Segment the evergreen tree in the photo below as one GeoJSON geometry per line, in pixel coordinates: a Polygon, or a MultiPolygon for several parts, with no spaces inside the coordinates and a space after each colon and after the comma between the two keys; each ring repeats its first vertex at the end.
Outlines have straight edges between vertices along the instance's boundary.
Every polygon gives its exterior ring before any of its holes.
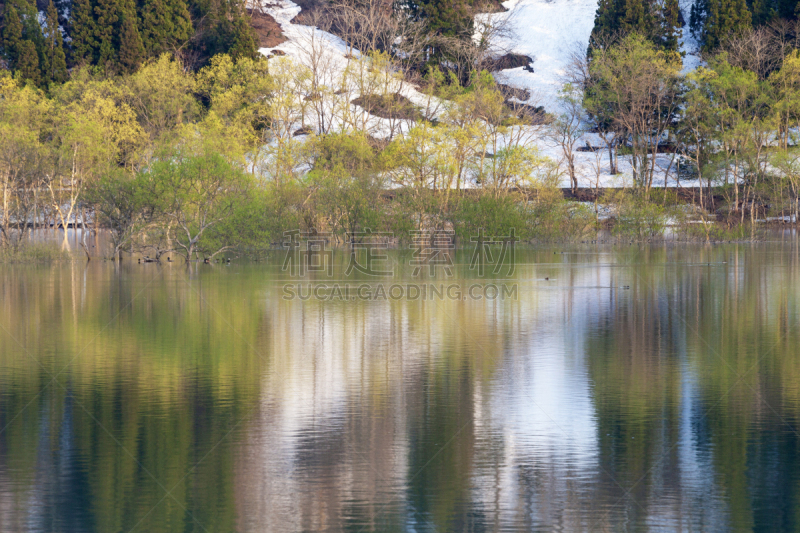
{"type": "Polygon", "coordinates": [[[96,21],[94,15],[94,6],[91,0],[73,0],[72,5],[70,25],[70,32],[72,52],[72,61],[74,64],[93,63],[95,58],[94,51],[96,47],[95,32],[96,21]]]}
{"type": "Polygon", "coordinates": [[[174,46],[187,41],[191,37],[193,29],[189,12],[185,0],[145,0],[141,10],[141,34],[146,54],[151,57],[156,57],[169,50],[174,46]]]}
{"type": "Polygon", "coordinates": [[[680,8],[678,0],[666,0],[662,14],[661,33],[663,41],[662,48],[669,50],[678,50],[680,36],[681,18],[680,8]]]}
{"type": "Polygon", "coordinates": [[[10,69],[15,70],[20,50],[20,46],[22,41],[22,25],[18,12],[14,6],[10,4],[6,4],[5,15],[5,26],[3,30],[3,42],[4,54],[8,62],[10,69]]]}
{"type": "Polygon", "coordinates": [[[35,85],[41,85],[41,76],[39,60],[39,56],[37,52],[35,43],[32,40],[26,39],[20,42],[18,50],[19,50],[16,66],[16,73],[24,80],[28,80],[35,85]]]}
{"type": "Polygon", "coordinates": [[[144,49],[136,23],[136,17],[135,12],[122,13],[122,22],[120,35],[119,58],[119,62],[123,70],[128,73],[134,72],[139,66],[144,58],[144,49]]]}
{"type": "Polygon", "coordinates": [[[45,37],[44,75],[45,81],[50,82],[63,83],[67,78],[67,73],[65,53],[63,47],[63,39],[58,22],[58,13],[54,3],[51,0],[47,10],[47,16],[46,20],[47,28],[47,33],[45,37]]]}
{"type": "Polygon", "coordinates": [[[751,26],[752,22],[751,14],[744,0],[699,0],[692,6],[690,23],[693,34],[701,41],[704,51],[711,51],[717,48],[727,36],[734,35],[751,26]]]}
{"type": "Polygon", "coordinates": [[[680,12],[677,0],[666,0],[662,2],[657,0],[600,0],[595,18],[595,24],[590,37],[590,48],[606,45],[609,39],[616,39],[635,32],[644,36],[661,49],[677,51],[680,32],[680,12]]]}
{"type": "Polygon", "coordinates": [[[114,45],[115,30],[119,19],[119,9],[115,0],[97,0],[94,10],[95,20],[94,36],[96,61],[98,65],[106,66],[114,62],[116,58],[116,49],[114,45]]]}
{"type": "Polygon", "coordinates": [[[255,36],[253,31],[247,20],[240,16],[233,24],[230,45],[227,52],[232,58],[237,59],[245,57],[253,58],[257,49],[255,36]]]}
{"type": "Polygon", "coordinates": [[[462,36],[466,34],[471,35],[473,24],[470,8],[475,4],[474,0],[405,0],[401,5],[401,9],[411,14],[412,17],[418,20],[424,20],[432,32],[448,36],[462,36]]]}

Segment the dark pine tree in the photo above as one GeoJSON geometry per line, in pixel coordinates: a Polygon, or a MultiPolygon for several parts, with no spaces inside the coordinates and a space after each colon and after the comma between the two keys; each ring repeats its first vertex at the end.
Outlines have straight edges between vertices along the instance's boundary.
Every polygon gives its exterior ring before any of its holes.
{"type": "Polygon", "coordinates": [[[144,48],[137,28],[135,12],[128,12],[121,15],[122,21],[120,36],[119,55],[119,63],[122,70],[127,73],[133,73],[139,66],[144,58],[144,48]]]}
{"type": "Polygon", "coordinates": [[[97,46],[95,37],[96,33],[96,23],[94,13],[94,6],[92,0],[73,0],[70,15],[70,31],[72,55],[72,63],[77,65],[85,63],[94,63],[95,59],[95,50],[97,46]]]}
{"type": "Polygon", "coordinates": [[[35,43],[29,39],[25,39],[19,43],[19,51],[15,70],[18,76],[24,80],[29,81],[37,86],[41,84],[41,75],[39,57],[35,43]]]}
{"type": "Polygon", "coordinates": [[[51,0],[47,10],[45,42],[45,47],[43,75],[45,82],[63,83],[67,78],[67,70],[65,53],[63,47],[63,39],[58,22],[58,12],[55,5],[51,0]]]}
{"type": "Polygon", "coordinates": [[[681,14],[678,0],[666,0],[663,8],[661,22],[662,48],[669,50],[678,50],[681,33],[681,14]]]}
{"type": "Polygon", "coordinates": [[[657,0],[600,0],[595,17],[595,24],[590,37],[590,49],[608,44],[615,39],[636,31],[650,40],[661,49],[677,51],[680,32],[680,24],[679,9],[677,0],[666,0],[662,2],[657,0]]]}
{"type": "Polygon", "coordinates": [[[3,51],[10,69],[15,70],[20,52],[20,47],[22,40],[22,24],[17,10],[12,4],[6,4],[5,9],[5,25],[3,29],[3,51]]]}
{"type": "Polygon", "coordinates": [[[115,33],[119,19],[119,8],[115,0],[97,0],[94,10],[95,22],[94,35],[96,64],[103,66],[112,66],[116,60],[115,33]]]}
{"type": "Polygon", "coordinates": [[[636,32],[646,37],[661,49],[674,51],[678,49],[678,40],[680,36],[680,11],[677,0],[600,0],[594,20],[594,27],[589,38],[589,49],[603,46],[616,39],[632,32],[636,32]]]}
{"type": "Polygon", "coordinates": [[[726,37],[736,34],[752,26],[752,16],[744,0],[698,0],[693,6],[691,11],[690,24],[693,33],[700,42],[705,51],[714,51],[726,37]]]}
{"type": "Polygon", "coordinates": [[[139,21],[134,0],[121,0],[118,5],[119,10],[115,32],[117,36],[116,48],[117,52],[117,70],[127,73],[134,72],[139,66],[145,58],[144,48],[139,29],[139,21]]]}
{"type": "Polygon", "coordinates": [[[156,57],[191,39],[193,30],[191,19],[186,2],[182,0],[145,0],[141,8],[141,34],[146,54],[150,57],[156,57]]]}

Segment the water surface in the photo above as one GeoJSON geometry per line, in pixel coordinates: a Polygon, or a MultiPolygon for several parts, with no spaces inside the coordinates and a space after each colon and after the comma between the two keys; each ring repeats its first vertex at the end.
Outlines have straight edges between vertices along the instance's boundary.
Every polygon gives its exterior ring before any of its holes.
{"type": "MultiPolygon", "coordinates": [[[[337,531],[602,531],[691,530],[784,531],[800,529],[800,249],[794,237],[761,244],[543,247],[517,250],[515,271],[479,274],[469,268],[469,253],[459,254],[450,277],[440,271],[425,283],[516,286],[516,295],[503,298],[447,298],[285,299],[284,284],[299,282],[281,271],[281,253],[264,262],[183,266],[100,262],[39,266],[0,265],[0,532],[337,531]]],[[[407,252],[392,251],[393,278],[344,277],[345,252],[336,252],[334,278],[371,285],[414,282],[407,252]]],[[[331,279],[314,271],[302,279],[314,287],[331,279]]]]}

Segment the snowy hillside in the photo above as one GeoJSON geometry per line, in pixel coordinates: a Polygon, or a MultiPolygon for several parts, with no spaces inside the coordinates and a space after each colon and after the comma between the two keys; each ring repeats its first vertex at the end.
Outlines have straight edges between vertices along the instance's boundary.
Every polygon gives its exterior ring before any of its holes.
{"type": "MultiPolygon", "coordinates": [[[[485,15],[489,19],[503,20],[508,17],[513,35],[505,42],[497,43],[497,47],[513,53],[526,55],[534,59],[534,74],[521,67],[501,71],[495,74],[496,79],[501,83],[529,90],[531,97],[527,103],[544,106],[548,111],[556,111],[558,107],[556,99],[572,54],[586,52],[598,4],[597,0],[510,0],[502,4],[510,12],[485,15]]],[[[681,38],[681,50],[684,54],[684,71],[692,70],[700,64],[697,44],[686,27],[681,38]]],[[[686,20],[694,0],[681,0],[680,6],[686,20]]]]}
{"type": "Polygon", "coordinates": [[[531,97],[528,102],[534,105],[542,105],[550,111],[555,107],[555,100],[572,52],[586,49],[594,23],[598,0],[510,0],[502,4],[510,12],[485,15],[489,18],[503,19],[507,17],[511,25],[512,34],[510,42],[496,43],[500,47],[514,53],[526,55],[534,59],[534,73],[526,72],[523,67],[505,70],[496,74],[496,78],[502,83],[530,90],[531,97]]]}
{"type": "MultiPolygon", "coordinates": [[[[529,90],[530,97],[527,103],[544,106],[550,113],[558,113],[557,96],[573,52],[585,51],[594,22],[597,0],[510,0],[503,4],[510,11],[482,16],[489,17],[507,17],[512,29],[506,42],[497,43],[496,48],[534,58],[534,73],[526,71],[521,67],[498,72],[494,75],[501,83],[529,90]]],[[[402,120],[388,120],[372,115],[351,103],[358,95],[357,87],[342,81],[348,64],[359,56],[359,52],[350,48],[341,38],[313,27],[291,23],[302,9],[289,0],[279,0],[265,5],[265,9],[280,25],[287,41],[273,48],[259,49],[265,56],[286,55],[308,66],[324,64],[328,67],[328,85],[335,86],[342,102],[333,105],[344,105],[363,116],[364,131],[377,138],[405,133],[412,124],[402,120]]],[[[610,175],[607,150],[575,152],[576,172],[580,188],[631,186],[631,164],[628,158],[620,157],[618,161],[619,174],[610,175]]],[[[656,160],[655,186],[675,186],[677,162],[671,154],[662,154],[656,160]]],[[[542,126],[531,128],[539,153],[564,166],[564,157],[559,146],[548,138],[542,126]]],[[[431,105],[431,98],[419,92],[411,84],[397,81],[396,91],[421,108],[431,105]]],[[[694,68],[699,63],[695,55],[696,45],[685,30],[680,48],[689,54],[684,60],[685,68],[694,68]]],[[[602,141],[595,135],[587,133],[577,146],[603,147],[602,141]]],[[[569,178],[564,174],[561,187],[569,187],[569,178]]],[[[681,7],[688,13],[691,0],[683,0],[689,4],[681,7]]],[[[697,184],[681,180],[681,185],[690,186],[697,184]]]]}

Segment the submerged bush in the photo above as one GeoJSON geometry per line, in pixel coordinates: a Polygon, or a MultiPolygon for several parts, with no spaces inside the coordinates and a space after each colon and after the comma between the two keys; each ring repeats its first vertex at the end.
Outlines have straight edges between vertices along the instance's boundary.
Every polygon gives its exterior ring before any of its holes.
{"type": "Polygon", "coordinates": [[[60,245],[54,243],[29,243],[20,246],[12,247],[8,246],[0,247],[0,264],[25,263],[44,263],[72,261],[75,257],[71,251],[63,249],[60,245]]]}

